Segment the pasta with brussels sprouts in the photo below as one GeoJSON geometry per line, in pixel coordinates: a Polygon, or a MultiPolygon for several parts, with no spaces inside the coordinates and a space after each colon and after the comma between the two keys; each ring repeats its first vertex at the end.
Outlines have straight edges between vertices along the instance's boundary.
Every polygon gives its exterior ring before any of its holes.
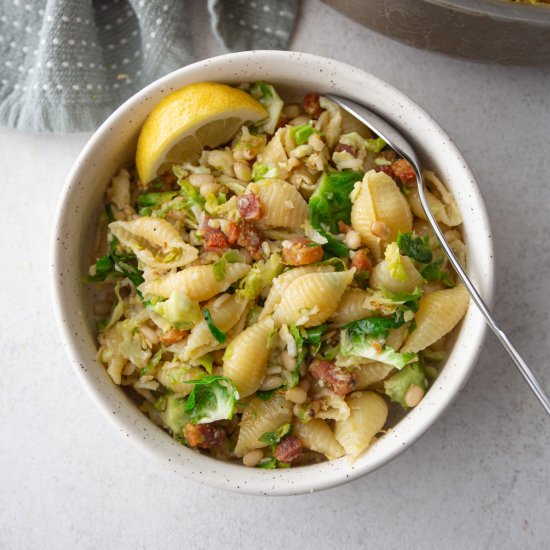
{"type": "MultiPolygon", "coordinates": [[[[94,311],[110,314],[98,316],[98,358],[114,383],[123,387],[140,405],[140,409],[178,441],[218,459],[240,461],[247,466],[267,469],[295,467],[347,456],[354,460],[426,394],[446,359],[450,334],[465,314],[469,301],[426,222],[418,201],[414,171],[408,163],[328,99],[309,93],[301,104],[285,106],[273,85],[260,82],[240,86],[268,117],[242,126],[224,146],[204,150],[182,163],[163,162],[161,172],[150,181],[140,181],[134,166],[124,166],[112,179],[105,195],[105,210],[98,222],[98,239],[104,243],[85,279],[94,284],[94,311]]],[[[464,264],[466,260],[460,213],[454,199],[434,173],[426,172],[430,205],[464,264]]]]}

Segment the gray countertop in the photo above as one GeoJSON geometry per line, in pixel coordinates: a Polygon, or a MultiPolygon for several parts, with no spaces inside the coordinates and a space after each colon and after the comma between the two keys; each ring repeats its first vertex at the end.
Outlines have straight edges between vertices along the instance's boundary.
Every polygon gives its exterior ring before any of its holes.
{"type": "MultiPolygon", "coordinates": [[[[417,444],[384,468],[351,484],[318,494],[274,499],[229,494],[186,481],[145,458],[107,424],[79,384],[62,349],[52,313],[48,282],[48,248],[53,212],[65,176],[88,136],[26,135],[0,129],[0,173],[4,206],[0,222],[2,308],[0,402],[0,548],[156,548],[181,546],[189,548],[323,548],[492,549],[548,548],[550,537],[550,422],[493,336],[489,336],[476,368],[461,396],[417,444]]],[[[305,0],[291,48],[347,61],[388,81],[413,98],[441,123],[468,159],[486,200],[495,239],[497,270],[495,314],[548,390],[550,386],[550,237],[550,69],[489,66],[447,58],[394,43],[344,18],[316,0],[305,0]]],[[[214,41],[197,48],[198,58],[221,53],[214,41]]]]}

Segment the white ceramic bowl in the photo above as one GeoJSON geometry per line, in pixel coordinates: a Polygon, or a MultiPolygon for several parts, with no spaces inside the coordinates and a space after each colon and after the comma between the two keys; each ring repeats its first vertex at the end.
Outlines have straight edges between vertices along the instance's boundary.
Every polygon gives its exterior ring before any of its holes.
{"type": "Polygon", "coordinates": [[[311,492],[339,485],[370,472],[391,460],[417,440],[436,420],[461,390],[474,366],[484,338],[485,326],[481,316],[471,303],[446,366],[422,402],[352,465],[346,458],[311,466],[279,470],[252,469],[211,459],[184,447],[151,422],[109,378],[103,366],[96,361],[95,323],[90,313],[88,293],[82,280],[90,262],[90,244],[105,188],[120,164],[132,158],[140,128],[153,106],[169,93],[193,82],[210,81],[237,83],[261,79],[302,95],[308,92],[335,93],[363,103],[394,123],[413,143],[428,167],[434,170],[446,181],[459,204],[464,218],[464,233],[468,254],[468,273],[484,298],[490,302],[492,298],[494,269],[490,227],[481,194],[465,161],[450,139],[430,116],[404,95],[376,77],[343,63],[307,54],[275,51],[257,51],[225,55],[199,62],[174,72],[146,87],[119,107],[93,135],[74,165],[59,202],[52,243],[51,282],[54,307],[64,343],[77,375],[90,396],[116,429],[149,455],[161,461],[165,468],[212,486],[251,494],[286,495],[311,492]]]}

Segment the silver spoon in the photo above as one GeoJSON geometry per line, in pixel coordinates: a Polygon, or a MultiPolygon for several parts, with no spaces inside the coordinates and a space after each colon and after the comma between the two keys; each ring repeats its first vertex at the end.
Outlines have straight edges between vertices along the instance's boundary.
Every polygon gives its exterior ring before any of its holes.
{"type": "Polygon", "coordinates": [[[416,174],[420,201],[440,244],[459,277],[492,330],[508,353],[547,412],[550,416],[550,399],[535,376],[510,341],[504,332],[500,329],[489,310],[457,259],[453,251],[447,242],[430,209],[425,190],[422,174],[421,164],[417,155],[409,143],[397,130],[378,115],[365,107],[347,99],[329,94],[325,94],[328,98],[337,103],[340,107],[359,120],[379,136],[402,157],[410,162],[416,174]]]}

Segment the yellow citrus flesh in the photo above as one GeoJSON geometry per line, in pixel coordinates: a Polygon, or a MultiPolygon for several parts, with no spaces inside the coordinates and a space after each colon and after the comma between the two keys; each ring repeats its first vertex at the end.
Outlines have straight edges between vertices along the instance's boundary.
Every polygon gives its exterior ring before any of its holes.
{"type": "Polygon", "coordinates": [[[165,98],[152,110],[144,124],[139,136],[136,153],[136,168],[141,181],[148,183],[172,164],[196,159],[204,147],[217,147],[229,141],[245,122],[257,122],[267,117],[267,112],[261,104],[244,91],[217,83],[203,82],[186,86],[172,93],[165,98]]]}

